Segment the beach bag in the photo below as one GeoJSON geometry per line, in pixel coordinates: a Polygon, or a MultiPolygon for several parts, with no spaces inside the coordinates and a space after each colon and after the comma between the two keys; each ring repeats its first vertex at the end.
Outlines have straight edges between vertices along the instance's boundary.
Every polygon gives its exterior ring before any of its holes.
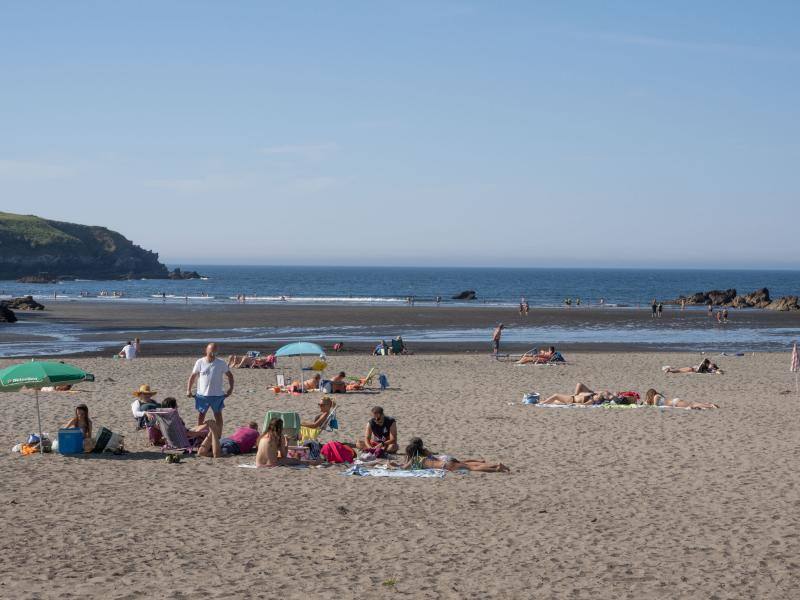
{"type": "Polygon", "coordinates": [[[523,399],[523,404],[538,404],[540,399],[540,394],[533,392],[524,394],[523,399]]]}
{"type": "Polygon", "coordinates": [[[328,380],[325,380],[321,381],[319,389],[324,393],[333,393],[333,390],[332,381],[328,380]]]}
{"type": "Polygon", "coordinates": [[[328,462],[333,463],[352,463],[354,459],[353,451],[348,447],[337,441],[329,441],[321,449],[321,453],[328,462]]]}
{"type": "Polygon", "coordinates": [[[639,402],[640,396],[637,392],[633,391],[624,391],[617,393],[617,397],[621,400],[620,404],[635,404],[639,402]]]}
{"type": "Polygon", "coordinates": [[[303,445],[308,448],[308,457],[312,460],[319,460],[321,452],[322,446],[317,440],[311,440],[304,443],[303,445]]]}
{"type": "Polygon", "coordinates": [[[113,432],[105,427],[101,427],[94,437],[94,447],[92,451],[94,453],[101,453],[105,451],[109,451],[112,452],[120,449],[123,444],[123,436],[113,432]]]}
{"type": "Polygon", "coordinates": [[[384,390],[388,388],[389,384],[387,376],[384,374],[380,374],[378,379],[381,390],[384,390]]]}

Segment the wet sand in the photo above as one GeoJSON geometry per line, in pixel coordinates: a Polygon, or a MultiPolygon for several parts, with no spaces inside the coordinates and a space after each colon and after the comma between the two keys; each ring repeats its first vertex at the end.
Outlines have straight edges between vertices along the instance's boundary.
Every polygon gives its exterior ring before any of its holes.
{"type": "MultiPolygon", "coordinates": [[[[552,327],[586,328],[601,327],[634,328],[655,326],[677,331],[692,328],[718,326],[703,310],[680,311],[672,307],[667,308],[662,319],[651,319],[649,309],[607,308],[535,308],[526,316],[520,316],[515,309],[475,305],[430,307],[334,306],[231,304],[143,304],[103,302],[51,302],[43,313],[19,313],[21,317],[34,323],[74,325],[94,339],[122,343],[126,338],[139,336],[146,340],[169,342],[199,331],[208,331],[207,338],[231,336],[238,329],[272,327],[287,330],[286,340],[275,339],[275,343],[292,339],[290,331],[295,328],[314,327],[321,331],[331,328],[362,328],[376,331],[376,338],[431,330],[486,329],[486,342],[437,342],[415,341],[414,350],[418,352],[486,352],[491,328],[499,322],[504,322],[509,330],[519,327],[552,327]]],[[[731,310],[730,329],[753,328],[800,327],[800,314],[758,310],[731,310]]],[[[561,345],[566,350],[653,350],[659,347],[653,344],[600,343],[573,343],[561,345]]],[[[149,355],[171,355],[187,352],[186,345],[178,343],[161,343],[148,347],[149,355]]],[[[0,331],[0,341],[22,341],[27,334],[12,325],[4,325],[0,331]]],[[[252,349],[252,343],[226,343],[226,352],[241,352],[252,349]]],[[[346,350],[362,352],[375,344],[371,341],[347,343],[346,350]]],[[[530,343],[507,343],[503,345],[507,351],[518,352],[530,349],[530,343]]],[[[544,338],[537,343],[548,344],[544,338]]]]}

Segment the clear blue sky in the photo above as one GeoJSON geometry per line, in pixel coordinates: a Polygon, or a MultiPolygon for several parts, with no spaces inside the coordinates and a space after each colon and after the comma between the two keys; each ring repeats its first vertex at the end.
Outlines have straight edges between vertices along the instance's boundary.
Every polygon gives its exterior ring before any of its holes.
{"type": "Polygon", "coordinates": [[[0,210],[109,226],[173,262],[215,263],[412,265],[796,267],[800,185],[800,2],[336,2],[100,1],[4,2],[0,18],[0,210]]]}

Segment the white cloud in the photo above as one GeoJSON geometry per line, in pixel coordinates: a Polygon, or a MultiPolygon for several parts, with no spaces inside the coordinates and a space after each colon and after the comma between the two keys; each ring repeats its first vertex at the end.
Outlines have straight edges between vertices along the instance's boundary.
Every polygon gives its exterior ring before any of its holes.
{"type": "Polygon", "coordinates": [[[29,181],[63,179],[75,175],[76,171],[73,167],[30,161],[0,159],[0,179],[5,180],[16,180],[29,181]]]}

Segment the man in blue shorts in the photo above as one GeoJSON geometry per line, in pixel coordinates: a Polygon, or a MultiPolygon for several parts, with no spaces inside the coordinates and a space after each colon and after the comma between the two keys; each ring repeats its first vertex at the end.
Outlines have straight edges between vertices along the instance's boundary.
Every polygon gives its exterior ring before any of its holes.
{"type": "Polygon", "coordinates": [[[205,356],[197,360],[187,384],[187,397],[195,397],[195,406],[198,413],[198,424],[203,424],[209,407],[213,412],[214,418],[221,430],[223,423],[222,411],[224,407],[224,400],[234,392],[234,378],[226,362],[216,356],[217,350],[216,344],[210,342],[206,348],[205,356]],[[228,380],[229,387],[227,393],[223,389],[223,380],[225,376],[228,380]],[[196,381],[196,393],[192,395],[192,388],[196,381]]]}

